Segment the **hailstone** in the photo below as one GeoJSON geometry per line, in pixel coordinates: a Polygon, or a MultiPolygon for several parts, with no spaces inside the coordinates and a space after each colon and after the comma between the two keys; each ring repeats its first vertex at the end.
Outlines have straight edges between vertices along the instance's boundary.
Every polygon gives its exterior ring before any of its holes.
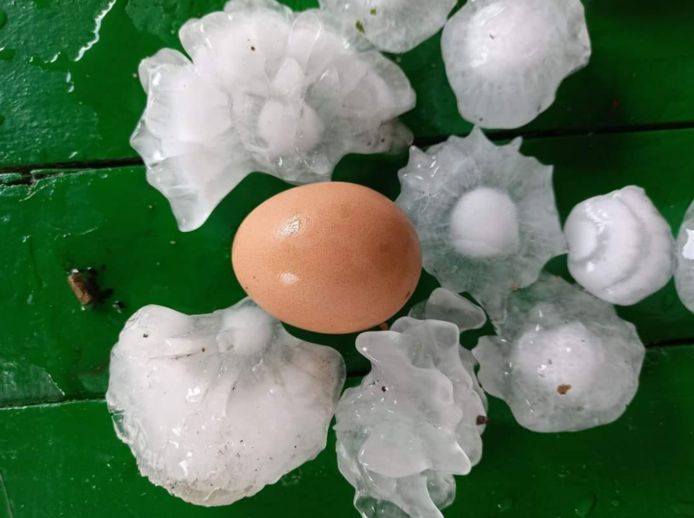
{"type": "Polygon", "coordinates": [[[273,0],[233,0],[222,11],[188,21],[180,30],[180,40],[190,59],[178,51],[165,49],[140,63],[139,76],[148,97],[146,109],[130,143],[145,160],[148,181],[168,198],[181,231],[191,231],[201,226],[219,202],[249,173],[260,170],[296,184],[329,179],[337,162],[347,153],[372,153],[404,148],[411,142],[412,135],[396,118],[415,106],[415,94],[401,68],[383,56],[355,31],[344,32],[334,14],[315,9],[296,14],[273,0]]]}
{"type": "Polygon", "coordinates": [[[345,368],[341,356],[332,349],[300,341],[287,333],[282,326],[246,298],[233,307],[206,315],[188,316],[161,306],[145,306],[129,319],[111,354],[110,379],[106,398],[119,438],[129,445],[142,474],[171,493],[191,503],[208,506],[225,505],[254,494],[318,454],[325,446],[328,427],[345,378],[345,368]]]}
{"type": "Polygon", "coordinates": [[[338,14],[345,24],[349,25],[351,29],[361,31],[375,46],[384,51],[398,53],[407,52],[432,36],[443,27],[446,22],[448,15],[456,4],[456,0],[393,0],[319,0],[321,7],[338,14]]]}
{"type": "Polygon", "coordinates": [[[486,323],[486,316],[484,312],[481,308],[458,294],[444,288],[436,288],[427,300],[416,305],[411,309],[409,315],[414,318],[440,320],[453,323],[459,327],[461,331],[481,328],[486,323]]]}
{"type": "Polygon", "coordinates": [[[645,349],[633,325],[619,318],[613,307],[559,278],[545,275],[539,281],[527,289],[519,291],[510,296],[508,319],[498,327],[498,337],[483,337],[473,352],[480,365],[479,379],[486,393],[507,401],[517,421],[526,428],[540,432],[576,431],[612,422],[622,415],[636,392],[645,349]]]}
{"type": "Polygon", "coordinates": [[[694,313],[694,202],[692,202],[686,214],[678,235],[677,246],[677,267],[675,275],[675,283],[678,294],[683,303],[688,309],[694,313]]]}
{"type": "Polygon", "coordinates": [[[389,331],[362,333],[357,339],[357,350],[372,362],[372,370],[358,387],[347,389],[338,403],[336,418],[338,465],[341,473],[356,489],[355,506],[364,518],[383,517],[442,517],[440,509],[452,503],[455,497],[454,474],[467,474],[481,458],[482,448],[481,436],[486,422],[486,399],[477,382],[473,371],[475,363],[471,353],[459,346],[459,328],[452,323],[435,320],[420,321],[406,316],[396,321],[389,331]]]}
{"type": "Polygon", "coordinates": [[[523,156],[519,151],[520,138],[506,146],[494,146],[477,127],[468,138],[452,137],[446,142],[424,152],[412,147],[408,165],[399,173],[403,191],[396,202],[413,221],[421,241],[424,268],[436,278],[442,286],[456,292],[468,291],[479,301],[493,320],[504,320],[504,299],[513,290],[534,283],[547,260],[565,252],[565,241],[562,233],[552,185],[552,167],[543,165],[535,159],[523,156]]]}
{"type": "Polygon", "coordinates": [[[581,0],[469,0],[448,22],[443,30],[442,49],[447,75],[458,100],[458,108],[464,118],[483,127],[494,128],[516,128],[530,122],[554,102],[557,89],[564,78],[587,64],[592,52],[581,0]]]}
{"type": "Polygon", "coordinates": [[[620,190],[583,201],[572,210],[565,224],[565,233],[569,248],[568,263],[570,272],[577,282],[593,295],[613,304],[624,305],[635,304],[664,286],[672,276],[674,269],[674,244],[670,227],[647,196],[641,187],[629,186],[620,190]]]}

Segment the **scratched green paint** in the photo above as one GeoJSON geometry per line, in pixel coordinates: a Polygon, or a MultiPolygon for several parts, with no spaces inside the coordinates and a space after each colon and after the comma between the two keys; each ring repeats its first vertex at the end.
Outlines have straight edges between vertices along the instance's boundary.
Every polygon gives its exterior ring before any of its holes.
{"type": "MultiPolygon", "coordinates": [[[[648,353],[640,391],[624,416],[613,424],[578,433],[538,434],[519,428],[503,403],[492,399],[482,461],[468,477],[457,477],[458,496],[453,506],[444,512],[446,517],[583,518],[674,518],[690,515],[694,499],[689,468],[694,464],[694,451],[691,447],[694,427],[694,403],[690,366],[694,360],[694,345],[652,350],[648,353]]],[[[184,503],[140,477],[128,448],[115,437],[104,402],[94,401],[0,411],[0,514],[3,508],[3,497],[16,518],[72,517],[93,516],[108,517],[137,516],[258,518],[263,517],[311,517],[352,518],[358,516],[352,507],[352,488],[338,475],[332,432],[327,449],[317,458],[251,498],[220,508],[201,508],[184,503]]]]}

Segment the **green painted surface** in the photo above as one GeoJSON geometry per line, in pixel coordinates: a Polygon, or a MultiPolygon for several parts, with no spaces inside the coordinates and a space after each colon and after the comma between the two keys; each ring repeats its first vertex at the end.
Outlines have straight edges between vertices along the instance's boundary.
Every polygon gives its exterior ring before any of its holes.
{"type": "MultiPolygon", "coordinates": [[[[537,434],[519,428],[502,402],[492,401],[490,412],[491,421],[484,436],[485,452],[481,463],[466,477],[458,477],[458,499],[445,514],[449,517],[616,518],[693,516],[694,496],[690,471],[694,461],[694,450],[689,446],[694,439],[694,396],[691,390],[691,364],[694,360],[694,346],[650,350],[644,369],[640,391],[624,416],[615,423],[580,433],[537,434]]],[[[127,447],[116,439],[104,403],[96,401],[17,409],[0,410],[0,516],[8,507],[16,518],[99,516],[108,517],[137,516],[258,518],[263,517],[356,517],[351,504],[352,490],[337,472],[333,434],[326,450],[316,459],[255,496],[228,507],[207,509],[186,504],[141,479],[127,447]]]]}
{"type": "MultiPolygon", "coordinates": [[[[0,286],[0,296],[13,310],[3,327],[0,351],[0,383],[5,386],[0,404],[27,403],[103,395],[107,381],[108,354],[127,316],[148,302],[165,305],[189,313],[204,313],[230,305],[244,296],[230,268],[229,247],[235,230],[248,212],[268,197],[287,187],[283,182],[265,175],[254,174],[233,191],[199,231],[184,234],[177,231],[166,200],[146,184],[141,166],[98,171],[69,172],[37,180],[32,185],[15,184],[26,177],[8,176],[3,187],[0,175],[0,240],[3,244],[0,271],[13,273],[0,286]],[[100,289],[114,291],[103,303],[83,311],[66,283],[69,270],[95,268],[100,289]]],[[[678,226],[691,200],[694,165],[681,150],[694,147],[694,130],[529,140],[524,151],[556,165],[556,190],[561,213],[565,216],[574,204],[589,196],[606,192],[631,182],[643,185],[674,228],[678,226]]],[[[620,310],[622,316],[634,322],[646,344],[694,338],[694,316],[683,307],[670,285],[638,305],[620,310]]],[[[401,157],[348,157],[339,166],[334,178],[366,183],[394,198],[398,192],[397,171],[407,158],[401,157]]],[[[345,356],[351,374],[363,372],[367,365],[354,349],[354,335],[331,337],[293,331],[301,337],[336,347],[345,356]]],[[[412,300],[424,299],[435,284],[427,275],[412,300]]],[[[563,272],[564,258],[553,261],[553,270],[563,272]]]]}
{"type": "MultiPolygon", "coordinates": [[[[222,7],[224,0],[0,0],[0,193],[0,298],[3,302],[0,339],[0,518],[59,516],[214,516],[247,517],[354,516],[351,488],[337,475],[333,437],[320,457],[257,496],[227,508],[207,509],[186,505],[140,478],[128,449],[115,438],[103,401],[62,402],[73,399],[102,397],[106,386],[109,351],[128,315],[146,303],[161,303],[192,314],[230,305],[243,296],[229,266],[229,245],[240,220],[255,206],[287,185],[265,175],[252,175],[230,194],[203,228],[191,234],[178,233],[166,201],[146,184],[141,166],[89,170],[90,163],[134,158],[127,141],[146,100],[134,72],[140,59],[165,46],[178,47],[176,31],[185,19],[222,7]],[[82,310],[65,282],[72,268],[94,268],[101,290],[111,291],[100,304],[82,310]],[[24,173],[32,164],[46,164],[48,169],[24,173]]],[[[675,229],[694,194],[694,130],[632,132],[649,128],[694,127],[694,4],[689,0],[672,0],[658,5],[642,0],[584,0],[594,51],[590,65],[563,83],[555,105],[519,133],[580,134],[630,129],[627,133],[527,140],[524,151],[556,166],[555,186],[562,218],[579,200],[633,183],[642,185],[675,229]]],[[[459,498],[445,516],[582,517],[694,517],[694,487],[692,478],[694,422],[691,370],[694,346],[650,349],[638,396],[626,415],[615,424],[576,434],[535,434],[518,428],[504,404],[492,401],[483,462],[467,477],[459,479],[459,498]]],[[[423,142],[433,142],[470,129],[459,116],[441,62],[437,36],[399,59],[418,94],[418,107],[404,118],[423,142]]],[[[683,308],[671,284],[642,303],[619,311],[650,345],[694,340],[694,317],[683,308]]],[[[407,157],[349,157],[341,163],[333,178],[367,184],[393,198],[399,193],[395,174],[407,157]]],[[[351,374],[363,373],[368,365],[353,349],[354,336],[326,337],[290,330],[302,337],[334,346],[345,355],[351,374]]],[[[426,275],[413,299],[423,299],[436,283],[426,275]]],[[[566,275],[565,259],[553,260],[548,269],[566,275]]],[[[314,5],[316,0],[285,0],[300,10],[314,5]]]]}
{"type": "MultiPolygon", "coordinates": [[[[221,7],[225,0],[113,0],[43,0],[3,0],[6,21],[0,29],[0,75],[3,79],[0,100],[0,167],[24,164],[111,159],[135,156],[127,141],[144,106],[144,95],[134,74],[139,60],[164,46],[178,47],[175,31],[186,19],[221,7]]],[[[595,54],[589,67],[569,79],[562,87],[555,105],[527,128],[533,130],[597,129],[649,124],[694,123],[694,46],[690,45],[694,13],[690,0],[672,0],[654,9],[652,2],[623,0],[595,1],[585,1],[595,54]]],[[[443,70],[438,38],[433,39],[402,57],[402,64],[420,98],[416,110],[405,118],[419,137],[432,137],[468,131],[469,125],[458,116],[454,99],[443,70]]],[[[299,10],[315,5],[315,0],[289,0],[285,1],[299,10]]]]}

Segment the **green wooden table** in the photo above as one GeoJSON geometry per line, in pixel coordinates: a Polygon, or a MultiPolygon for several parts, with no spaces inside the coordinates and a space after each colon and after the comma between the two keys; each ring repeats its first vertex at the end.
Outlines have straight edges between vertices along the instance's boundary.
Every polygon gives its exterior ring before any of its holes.
{"type": "MultiPolygon", "coordinates": [[[[127,142],[145,103],[135,72],[138,61],[163,46],[178,47],[176,30],[186,19],[222,7],[224,0],[0,0],[0,299],[3,303],[0,319],[0,517],[106,516],[351,517],[352,488],[337,473],[333,434],[328,448],[316,459],[255,496],[230,507],[207,509],[188,505],[141,479],[127,447],[116,439],[103,399],[108,377],[108,354],[126,318],[143,304],[158,303],[193,314],[231,305],[244,296],[229,266],[229,244],[241,219],[265,198],[289,186],[261,173],[250,176],[230,194],[200,231],[179,234],[166,201],[146,183],[141,163],[127,142]],[[99,305],[83,311],[65,281],[72,268],[92,269],[105,298],[99,305]]],[[[582,433],[534,434],[516,426],[505,404],[492,400],[483,461],[468,477],[458,478],[459,496],[445,516],[586,517],[694,517],[694,316],[681,305],[671,284],[638,305],[620,310],[621,316],[635,323],[649,349],[637,398],[619,422],[582,433]]],[[[555,105],[525,129],[493,134],[497,140],[526,135],[523,151],[556,165],[555,184],[562,218],[581,199],[632,183],[643,185],[675,230],[694,194],[694,2],[675,0],[658,4],[644,0],[584,0],[594,49],[591,65],[564,82],[555,105]]],[[[471,129],[459,116],[442,67],[438,36],[398,59],[418,92],[419,104],[405,119],[423,146],[471,129]]],[[[404,156],[348,157],[340,163],[334,178],[366,184],[393,198],[399,193],[396,172],[408,159],[404,156]]],[[[291,330],[301,336],[336,347],[344,354],[354,383],[369,367],[353,350],[354,336],[324,337],[291,330]]],[[[436,283],[426,275],[412,301],[424,299],[436,283]]],[[[549,270],[567,276],[564,258],[550,263],[549,270]]],[[[286,1],[296,9],[314,6],[314,0],[286,1]]],[[[465,346],[473,346],[476,335],[464,335],[465,346]]]]}

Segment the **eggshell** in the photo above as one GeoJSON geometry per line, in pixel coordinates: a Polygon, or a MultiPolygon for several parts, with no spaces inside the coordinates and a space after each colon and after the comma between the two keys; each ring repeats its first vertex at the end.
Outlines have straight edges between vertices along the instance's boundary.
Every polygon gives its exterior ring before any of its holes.
{"type": "Polygon", "coordinates": [[[316,332],[336,334],[360,331],[381,324],[396,313],[409,299],[419,280],[422,262],[420,245],[414,228],[404,213],[391,201],[379,193],[359,185],[341,182],[330,182],[300,186],[274,196],[256,208],[240,225],[232,246],[232,264],[238,279],[246,292],[258,305],[277,318],[293,326],[316,332]]]}

